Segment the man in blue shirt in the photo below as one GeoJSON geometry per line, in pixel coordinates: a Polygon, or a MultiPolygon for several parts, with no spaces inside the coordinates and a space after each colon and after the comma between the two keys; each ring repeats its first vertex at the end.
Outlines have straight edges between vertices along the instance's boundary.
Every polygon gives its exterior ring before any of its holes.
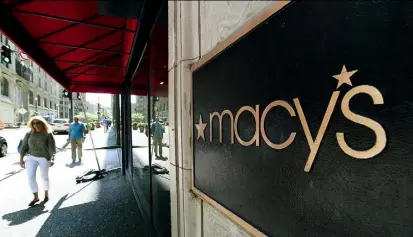
{"type": "Polygon", "coordinates": [[[151,128],[153,137],[153,141],[155,153],[155,156],[158,157],[158,147],[159,149],[159,154],[161,158],[162,156],[162,146],[163,132],[163,128],[162,124],[159,123],[159,119],[157,118],[156,118],[154,123],[152,123],[151,128]]]}
{"type": "Polygon", "coordinates": [[[104,128],[104,133],[107,133],[108,129],[109,121],[106,117],[101,121],[103,122],[101,122],[104,128]]]}
{"type": "Polygon", "coordinates": [[[79,162],[81,162],[82,156],[82,148],[83,140],[85,132],[85,127],[83,123],[79,123],[79,121],[78,117],[74,117],[74,122],[69,125],[69,139],[71,142],[72,157],[72,161],[75,162],[76,158],[76,147],[77,149],[77,155],[79,162]]]}

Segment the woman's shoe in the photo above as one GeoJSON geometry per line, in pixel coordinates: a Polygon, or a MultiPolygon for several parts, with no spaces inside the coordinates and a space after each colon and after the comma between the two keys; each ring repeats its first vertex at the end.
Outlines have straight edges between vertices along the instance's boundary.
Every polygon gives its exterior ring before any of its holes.
{"type": "Polygon", "coordinates": [[[38,201],[39,203],[39,199],[37,199],[32,201],[31,201],[28,206],[31,206],[29,207],[34,206],[38,201]]]}
{"type": "Polygon", "coordinates": [[[49,197],[45,197],[44,199],[44,203],[45,202],[49,201],[49,197]]]}

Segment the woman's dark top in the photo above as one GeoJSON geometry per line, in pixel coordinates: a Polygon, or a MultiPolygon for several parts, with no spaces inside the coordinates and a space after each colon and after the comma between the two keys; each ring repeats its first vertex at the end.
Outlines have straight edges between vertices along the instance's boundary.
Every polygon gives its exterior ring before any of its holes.
{"type": "Polygon", "coordinates": [[[24,136],[21,152],[25,155],[27,154],[38,157],[43,157],[49,160],[55,155],[56,151],[55,141],[53,136],[51,133],[41,132],[29,132],[24,136]]]}

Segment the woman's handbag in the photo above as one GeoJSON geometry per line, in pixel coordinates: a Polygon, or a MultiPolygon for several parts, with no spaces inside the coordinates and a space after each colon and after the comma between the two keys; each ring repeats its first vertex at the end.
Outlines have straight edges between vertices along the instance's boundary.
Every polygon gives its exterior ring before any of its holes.
{"type": "MultiPolygon", "coordinates": [[[[21,153],[21,151],[23,143],[23,139],[20,139],[20,142],[19,142],[17,150],[18,150],[18,153],[21,153]]],[[[31,133],[30,131],[28,139],[30,137],[31,133]]]]}
{"type": "Polygon", "coordinates": [[[18,153],[21,153],[22,143],[23,143],[23,139],[20,139],[20,142],[19,142],[17,150],[18,150],[18,153]]]}

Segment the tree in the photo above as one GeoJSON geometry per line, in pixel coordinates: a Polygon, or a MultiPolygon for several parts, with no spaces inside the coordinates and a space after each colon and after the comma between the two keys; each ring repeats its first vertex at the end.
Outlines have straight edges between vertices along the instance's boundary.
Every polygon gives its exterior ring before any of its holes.
{"type": "Polygon", "coordinates": [[[144,121],[144,116],[140,113],[136,113],[132,114],[132,121],[135,123],[140,123],[144,121]]]}
{"type": "Polygon", "coordinates": [[[93,121],[98,119],[98,116],[97,115],[92,113],[86,112],[87,120],[87,121],[86,120],[84,116],[84,113],[83,113],[76,115],[79,119],[80,120],[86,122],[92,122],[93,122],[93,121]]]}

